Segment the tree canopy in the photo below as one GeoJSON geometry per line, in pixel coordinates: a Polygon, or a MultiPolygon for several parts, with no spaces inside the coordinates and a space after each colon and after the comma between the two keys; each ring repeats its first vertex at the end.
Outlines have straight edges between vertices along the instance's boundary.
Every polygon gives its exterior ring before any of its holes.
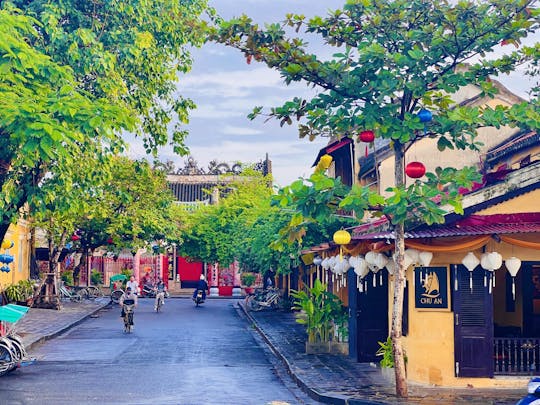
{"type": "Polygon", "coordinates": [[[2,189],[0,237],[4,235],[10,223],[17,219],[22,206],[35,195],[39,199],[41,178],[53,170],[68,171],[67,166],[83,151],[93,148],[99,153],[118,154],[124,147],[122,136],[126,131],[142,136],[147,152],[156,154],[159,146],[171,143],[178,154],[185,152],[184,140],[187,133],[180,127],[187,122],[189,109],[194,107],[193,103],[174,93],[179,74],[185,72],[192,66],[188,47],[201,45],[204,40],[205,25],[200,18],[207,6],[204,0],[185,2],[168,1],[52,2],[37,0],[13,0],[0,3],[1,56],[0,103],[1,110],[0,127],[2,143],[0,150],[0,185],[2,189]]]}

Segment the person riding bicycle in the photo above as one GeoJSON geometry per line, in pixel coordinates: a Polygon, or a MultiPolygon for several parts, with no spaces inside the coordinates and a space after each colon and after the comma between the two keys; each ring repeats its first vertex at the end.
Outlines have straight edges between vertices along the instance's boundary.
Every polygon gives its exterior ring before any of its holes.
{"type": "Polygon", "coordinates": [[[193,294],[193,300],[195,300],[196,299],[197,291],[201,290],[202,292],[202,297],[204,301],[206,298],[206,292],[208,288],[208,285],[205,279],[205,276],[201,274],[200,279],[195,290],[193,294]]]}
{"type": "Polygon", "coordinates": [[[155,284],[153,288],[156,292],[155,304],[154,305],[154,310],[157,310],[157,306],[160,299],[163,306],[165,296],[166,288],[165,284],[161,277],[158,277],[155,284]]]}
{"type": "Polygon", "coordinates": [[[124,303],[127,305],[133,305],[135,308],[137,305],[137,300],[138,298],[136,294],[134,294],[131,287],[127,287],[125,292],[122,295],[119,300],[119,304],[121,308],[121,317],[124,318],[125,316],[124,303]]]}

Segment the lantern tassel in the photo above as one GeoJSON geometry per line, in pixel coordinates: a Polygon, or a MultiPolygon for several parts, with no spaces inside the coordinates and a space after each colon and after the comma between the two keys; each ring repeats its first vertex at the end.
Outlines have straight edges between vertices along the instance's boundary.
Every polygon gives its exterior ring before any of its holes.
{"type": "Polygon", "coordinates": [[[368,147],[366,144],[365,149],[365,157],[368,157],[368,147]]]}
{"type": "Polygon", "coordinates": [[[470,274],[470,280],[469,285],[470,283],[470,291],[472,294],[473,290],[473,283],[472,276],[472,272],[468,273],[470,274]]]}
{"type": "Polygon", "coordinates": [[[516,278],[512,277],[512,291],[513,299],[515,302],[515,279],[516,278]]]}

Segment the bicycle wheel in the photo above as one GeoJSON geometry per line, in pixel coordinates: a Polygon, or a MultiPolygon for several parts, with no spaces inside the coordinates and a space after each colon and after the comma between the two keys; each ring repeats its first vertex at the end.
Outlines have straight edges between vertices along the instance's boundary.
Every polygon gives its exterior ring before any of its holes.
{"type": "Polygon", "coordinates": [[[24,359],[27,355],[25,350],[24,345],[18,336],[14,335],[9,335],[5,337],[10,341],[12,347],[12,351],[15,355],[17,361],[24,359]]]}
{"type": "Polygon", "coordinates": [[[80,297],[80,300],[87,299],[89,298],[88,291],[86,288],[81,288],[83,289],[79,289],[76,294],[80,297]]]}
{"type": "Polygon", "coordinates": [[[119,300],[123,294],[123,291],[121,290],[114,290],[111,294],[111,301],[114,303],[118,303],[119,301],[119,300]]]}
{"type": "Polygon", "coordinates": [[[87,289],[89,298],[100,298],[104,296],[103,292],[99,287],[93,286],[88,286],[87,289]]]}
{"type": "Polygon", "coordinates": [[[2,341],[0,344],[0,376],[1,376],[15,369],[17,364],[14,359],[14,355],[9,345],[2,341]]]}
{"type": "Polygon", "coordinates": [[[248,310],[254,311],[258,311],[262,309],[263,308],[259,302],[255,299],[252,299],[248,301],[247,306],[248,310]]]}

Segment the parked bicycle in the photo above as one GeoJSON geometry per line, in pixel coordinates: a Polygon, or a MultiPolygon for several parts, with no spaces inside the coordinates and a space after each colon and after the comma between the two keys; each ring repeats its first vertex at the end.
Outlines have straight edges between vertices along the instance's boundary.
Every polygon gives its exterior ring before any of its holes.
{"type": "Polygon", "coordinates": [[[0,307],[0,376],[12,371],[19,367],[29,365],[34,363],[35,359],[29,358],[26,351],[21,337],[15,333],[14,324],[25,315],[29,308],[13,304],[10,304],[0,307]]]}
{"type": "Polygon", "coordinates": [[[245,300],[245,304],[247,309],[253,311],[259,311],[265,309],[279,309],[284,307],[284,301],[282,297],[281,292],[278,288],[268,288],[264,289],[256,289],[254,294],[247,296],[245,300]]]}

